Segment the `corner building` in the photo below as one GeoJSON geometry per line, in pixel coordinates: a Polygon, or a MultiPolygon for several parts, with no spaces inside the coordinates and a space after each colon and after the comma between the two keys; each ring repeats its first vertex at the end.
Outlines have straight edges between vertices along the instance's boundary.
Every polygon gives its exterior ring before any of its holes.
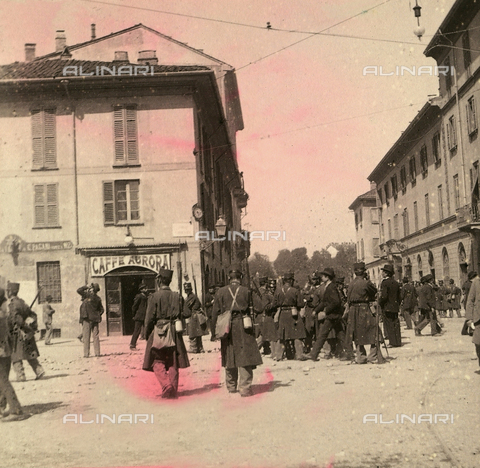
{"type": "Polygon", "coordinates": [[[235,72],[229,65],[140,24],[127,29],[71,46],[67,46],[64,31],[57,31],[55,52],[35,59],[35,44],[25,44],[26,61],[0,66],[0,164],[2,168],[0,192],[0,286],[5,287],[7,280],[21,283],[20,296],[31,302],[40,290],[37,313],[47,294],[53,295],[54,327],[61,329],[63,337],[77,335],[80,299],[75,290],[85,283],[98,282],[101,288],[100,294],[106,311],[101,327],[101,335],[132,334],[134,324],[130,308],[141,280],[154,290],[156,273],[162,266],[176,271],[172,284],[175,290],[187,279],[195,284],[200,298],[209,284],[225,280],[225,270],[231,262],[243,259],[247,248],[244,241],[204,243],[194,240],[197,231],[214,231],[216,222],[222,217],[230,230],[241,231],[241,214],[248,201],[236,160],[236,132],[244,128],[235,72]],[[135,73],[135,66],[148,69],[148,73],[135,73]]]}

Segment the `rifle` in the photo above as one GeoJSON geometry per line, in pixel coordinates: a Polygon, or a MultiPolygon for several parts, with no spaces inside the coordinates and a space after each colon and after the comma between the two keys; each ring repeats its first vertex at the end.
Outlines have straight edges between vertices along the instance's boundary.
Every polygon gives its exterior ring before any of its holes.
{"type": "Polygon", "coordinates": [[[387,362],[383,355],[381,350],[380,335],[379,313],[378,306],[377,307],[375,318],[375,327],[376,325],[375,334],[375,344],[377,351],[377,358],[378,364],[383,364],[387,362]]]}
{"type": "Polygon", "coordinates": [[[39,296],[43,288],[41,287],[40,287],[35,297],[30,306],[30,310],[32,308],[39,296]]]}

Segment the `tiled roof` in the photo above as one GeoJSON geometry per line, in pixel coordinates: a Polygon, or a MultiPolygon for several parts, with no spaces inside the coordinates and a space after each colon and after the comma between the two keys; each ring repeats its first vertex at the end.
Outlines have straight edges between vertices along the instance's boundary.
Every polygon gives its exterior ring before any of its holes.
{"type": "MultiPolygon", "coordinates": [[[[127,66],[138,67],[142,66],[141,64],[121,62],[106,62],[94,61],[52,59],[54,60],[37,60],[30,62],[17,62],[7,65],[0,65],[0,80],[27,79],[38,79],[61,78],[72,76],[72,72],[65,74],[63,71],[65,67],[82,67],[80,72],[84,75],[90,73],[98,74],[97,69],[100,71],[102,66],[117,70],[121,66],[127,66]]],[[[211,70],[206,66],[194,65],[188,66],[184,65],[180,66],[174,65],[153,65],[155,74],[176,73],[211,70]]],[[[103,74],[104,77],[112,76],[107,70],[103,74]]]]}

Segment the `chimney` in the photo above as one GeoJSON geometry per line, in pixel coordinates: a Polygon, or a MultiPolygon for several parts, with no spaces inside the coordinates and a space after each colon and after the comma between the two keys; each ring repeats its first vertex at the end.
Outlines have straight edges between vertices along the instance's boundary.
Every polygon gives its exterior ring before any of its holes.
{"type": "Polygon", "coordinates": [[[128,56],[128,52],[126,51],[115,51],[114,56],[114,62],[124,62],[128,63],[129,61],[128,56]]]}
{"type": "Polygon", "coordinates": [[[56,47],[55,51],[58,52],[62,52],[66,46],[66,39],[65,30],[57,30],[56,32],[55,43],[56,47]]]}
{"type": "Polygon", "coordinates": [[[156,51],[154,50],[144,50],[146,51],[141,51],[139,52],[138,63],[144,65],[157,65],[158,63],[158,59],[156,56],[156,51]]]}
{"type": "Polygon", "coordinates": [[[96,25],[92,23],[91,26],[91,40],[94,40],[96,37],[96,25]]]}
{"type": "Polygon", "coordinates": [[[28,62],[29,62],[35,59],[35,56],[36,44],[32,43],[26,43],[25,46],[25,61],[28,62]]]}

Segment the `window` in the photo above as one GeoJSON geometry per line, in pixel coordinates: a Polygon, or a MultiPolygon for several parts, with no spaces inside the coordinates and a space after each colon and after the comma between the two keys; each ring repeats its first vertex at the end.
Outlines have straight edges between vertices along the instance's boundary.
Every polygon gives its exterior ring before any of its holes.
{"type": "Polygon", "coordinates": [[[442,185],[439,185],[437,189],[438,199],[439,216],[439,220],[442,220],[444,217],[443,206],[443,202],[442,185]]]}
{"type": "Polygon", "coordinates": [[[433,137],[432,139],[432,143],[433,155],[435,166],[437,169],[441,164],[440,143],[440,133],[436,132],[433,137]]]}
{"type": "Polygon", "coordinates": [[[444,67],[446,67],[447,72],[445,76],[445,80],[446,88],[447,92],[449,92],[452,86],[452,80],[450,60],[449,56],[447,56],[444,62],[444,67]]]}
{"type": "Polygon", "coordinates": [[[460,207],[460,196],[459,181],[458,174],[454,175],[453,178],[454,196],[455,202],[455,209],[461,208],[460,207]]]}
{"type": "Polygon", "coordinates": [[[389,198],[390,198],[388,182],[386,183],[385,183],[384,187],[385,201],[388,206],[389,203],[389,198]]]}
{"type": "Polygon", "coordinates": [[[125,224],[140,222],[139,194],[139,180],[120,180],[116,181],[103,181],[104,225],[125,224]]]}
{"type": "Polygon", "coordinates": [[[397,177],[395,174],[391,179],[392,190],[392,194],[395,200],[397,198],[398,192],[397,177]]]}
{"type": "Polygon", "coordinates": [[[33,170],[57,169],[56,152],[56,113],[55,109],[45,109],[43,110],[35,110],[31,111],[32,133],[33,161],[33,170]]]}
{"type": "Polygon", "coordinates": [[[388,239],[392,239],[392,234],[391,219],[388,219],[388,239]]]}
{"type": "Polygon", "coordinates": [[[38,228],[51,227],[59,227],[58,204],[58,184],[40,184],[34,186],[34,227],[38,228]]]}
{"type": "Polygon", "coordinates": [[[416,166],[415,157],[412,157],[409,162],[409,166],[410,176],[412,184],[412,187],[415,186],[416,182],[416,166]]]}
{"type": "Polygon", "coordinates": [[[398,239],[399,237],[399,223],[398,214],[395,214],[394,217],[394,239],[398,239]]]}
{"type": "Polygon", "coordinates": [[[478,160],[473,163],[473,168],[470,169],[470,191],[473,191],[479,174],[479,162],[478,160]]]}
{"type": "Polygon", "coordinates": [[[382,242],[385,241],[385,227],[383,222],[381,225],[381,236],[382,242]]]}
{"type": "Polygon", "coordinates": [[[429,199],[429,195],[427,194],[425,194],[425,210],[426,224],[427,228],[430,224],[430,210],[429,199]]]}
{"type": "Polygon", "coordinates": [[[400,187],[402,191],[402,193],[405,193],[406,191],[407,181],[407,177],[405,165],[404,167],[403,165],[400,171],[400,187]]]}
{"type": "Polygon", "coordinates": [[[452,115],[449,119],[447,123],[447,139],[448,147],[451,152],[455,151],[457,147],[456,128],[455,116],[452,115]]]}
{"type": "Polygon", "coordinates": [[[410,234],[409,225],[409,220],[407,208],[405,208],[403,212],[403,221],[404,233],[404,237],[408,236],[410,234]]]}
{"type": "Polygon", "coordinates": [[[413,207],[414,205],[414,224],[415,232],[419,230],[418,217],[418,205],[416,201],[415,200],[413,207]]]}
{"type": "Polygon", "coordinates": [[[470,40],[469,39],[469,32],[468,30],[463,34],[462,39],[463,59],[464,63],[464,67],[468,74],[469,74],[469,69],[471,62],[470,40]]]}
{"type": "Polygon", "coordinates": [[[373,238],[372,241],[372,253],[374,258],[378,258],[380,257],[379,238],[373,238]]]}
{"type": "Polygon", "coordinates": [[[57,303],[62,302],[61,279],[60,266],[60,262],[55,261],[53,262],[37,262],[37,287],[40,292],[39,297],[39,303],[44,303],[47,295],[52,295],[52,302],[57,303]]]}
{"type": "Polygon", "coordinates": [[[423,178],[427,177],[428,171],[428,166],[427,147],[423,145],[420,151],[420,157],[421,169],[423,178]]]}
{"type": "Polygon", "coordinates": [[[124,106],[115,107],[114,112],[114,133],[115,165],[139,165],[137,138],[137,116],[136,107],[132,105],[124,106]]]}
{"type": "Polygon", "coordinates": [[[371,219],[371,223],[374,224],[379,224],[379,209],[377,208],[370,208],[371,219]]]}
{"type": "Polygon", "coordinates": [[[361,255],[361,259],[363,260],[365,259],[364,246],[364,241],[362,238],[360,241],[361,255]]]}
{"type": "Polygon", "coordinates": [[[476,108],[474,96],[473,96],[468,99],[466,107],[467,129],[470,136],[477,132],[478,128],[477,120],[476,115],[476,108]]]}

